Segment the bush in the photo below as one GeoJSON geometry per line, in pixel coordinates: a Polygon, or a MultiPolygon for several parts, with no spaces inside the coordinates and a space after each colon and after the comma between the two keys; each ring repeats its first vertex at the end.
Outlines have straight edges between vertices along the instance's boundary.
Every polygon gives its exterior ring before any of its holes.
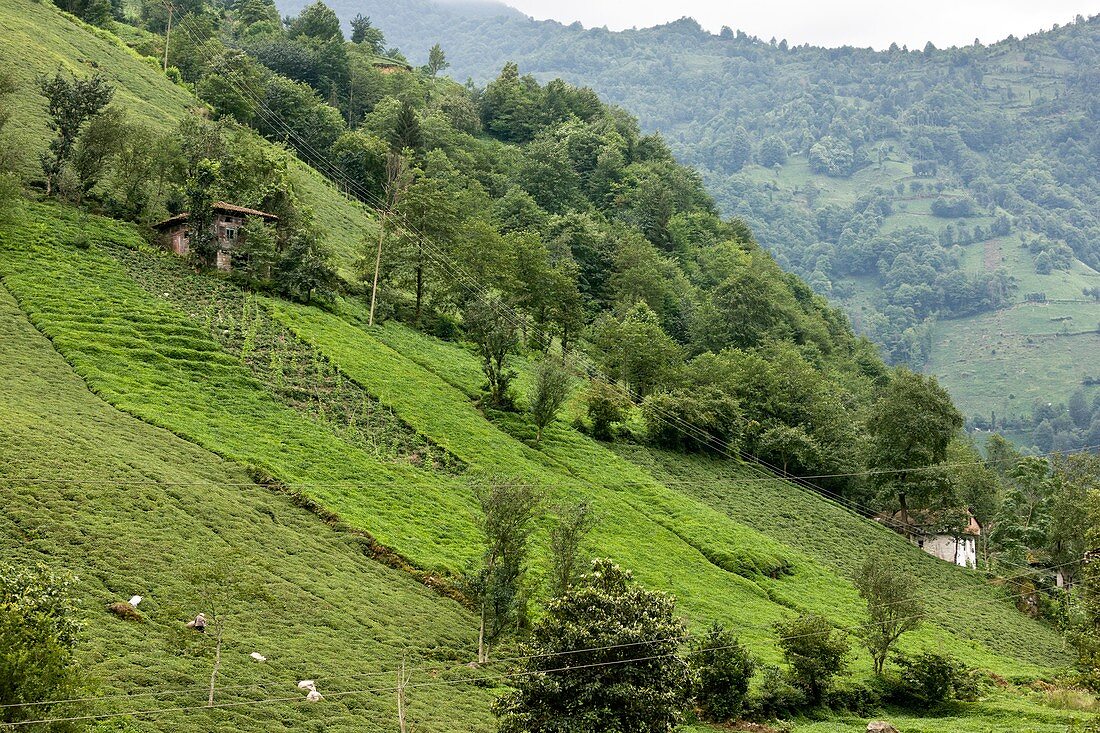
{"type": "Polygon", "coordinates": [[[624,419],[628,401],[621,392],[611,385],[598,380],[591,383],[586,399],[588,416],[591,422],[591,430],[593,437],[602,440],[609,440],[612,436],[611,427],[624,419]]]}
{"type": "Polygon", "coordinates": [[[762,667],[760,687],[747,697],[745,708],[745,716],[757,720],[769,720],[794,716],[807,705],[809,701],[805,691],[793,681],[791,677],[774,665],[762,667]]]}
{"type": "Polygon", "coordinates": [[[847,712],[864,717],[871,715],[881,706],[884,697],[881,686],[872,686],[855,683],[840,684],[827,694],[825,700],[828,707],[834,710],[847,712]]]}
{"type": "Polygon", "coordinates": [[[815,704],[821,703],[825,694],[831,687],[833,678],[844,673],[850,645],[844,631],[834,628],[826,617],[815,615],[806,615],[784,622],[779,622],[775,626],[784,658],[789,666],[792,679],[805,689],[811,702],[815,704]]]}
{"type": "Polygon", "coordinates": [[[698,640],[689,654],[687,661],[689,670],[691,694],[704,719],[713,722],[724,722],[736,719],[741,715],[751,678],[757,663],[732,633],[716,622],[710,628],[704,636],[698,640]]]}
{"type": "Polygon", "coordinates": [[[121,619],[129,621],[144,622],[144,617],[134,606],[127,602],[116,602],[107,606],[108,611],[121,619]]]}
{"type": "Polygon", "coordinates": [[[899,704],[923,707],[937,706],[952,699],[968,700],[976,698],[981,689],[977,675],[951,656],[930,652],[926,652],[914,657],[900,657],[895,661],[900,669],[900,676],[891,694],[892,699],[899,704]]]}

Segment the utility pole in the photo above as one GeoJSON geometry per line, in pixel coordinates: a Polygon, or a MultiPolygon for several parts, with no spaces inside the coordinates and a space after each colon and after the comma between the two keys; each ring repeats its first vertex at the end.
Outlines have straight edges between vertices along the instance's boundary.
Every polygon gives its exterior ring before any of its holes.
{"type": "Polygon", "coordinates": [[[381,210],[381,216],[372,288],[370,313],[368,325],[373,327],[374,323],[381,257],[387,217],[398,205],[406,183],[404,175],[405,171],[405,160],[399,153],[391,152],[387,157],[387,175],[381,210]]]}
{"type": "Polygon", "coordinates": [[[172,23],[174,7],[168,2],[168,21],[166,31],[164,59],[164,72],[167,72],[168,65],[169,49],[170,35],[172,23]]]}
{"type": "Polygon", "coordinates": [[[373,326],[374,322],[380,265],[385,229],[386,219],[388,212],[388,206],[385,202],[381,213],[381,217],[376,255],[376,259],[373,277],[369,322],[368,326],[373,326]]]}

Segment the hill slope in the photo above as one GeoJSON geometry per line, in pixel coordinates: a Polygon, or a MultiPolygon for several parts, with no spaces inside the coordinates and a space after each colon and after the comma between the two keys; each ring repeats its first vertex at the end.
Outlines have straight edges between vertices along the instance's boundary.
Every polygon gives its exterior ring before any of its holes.
{"type": "MultiPolygon", "coordinates": [[[[36,78],[61,68],[85,75],[95,71],[103,74],[116,91],[113,104],[146,129],[158,133],[169,132],[194,111],[203,109],[202,103],[184,87],[167,81],[156,59],[141,56],[108,31],[87,24],[48,3],[37,3],[30,0],[0,0],[0,35],[5,41],[0,47],[0,61],[12,74],[18,88],[12,98],[12,116],[5,128],[5,145],[14,151],[18,170],[28,179],[41,175],[36,154],[49,137],[44,110],[45,99],[37,93],[36,78]]],[[[331,245],[339,268],[347,274],[359,255],[363,238],[376,229],[367,212],[333,187],[322,176],[287,153],[290,176],[299,197],[316,214],[331,245]]]]}
{"type": "MultiPolygon", "coordinates": [[[[0,228],[0,259],[4,409],[0,461],[4,473],[0,546],[5,557],[46,560],[79,571],[88,627],[82,655],[108,692],[141,694],[202,685],[210,660],[179,637],[179,624],[200,601],[187,566],[225,558],[246,567],[268,594],[242,603],[239,624],[231,628],[223,685],[271,684],[249,699],[296,696],[293,680],[315,676],[337,705],[302,709],[295,701],[195,712],[168,718],[174,730],[266,730],[279,725],[333,729],[392,729],[388,678],[376,695],[367,675],[389,675],[403,652],[436,669],[416,712],[424,730],[488,730],[487,694],[454,670],[473,653],[473,621],[468,613],[422,588],[459,574],[478,553],[471,486],[497,472],[539,485],[552,501],[590,498],[603,520],[586,548],[631,566],[645,585],[675,593],[692,627],[723,619],[766,661],[778,659],[770,623],[803,610],[826,612],[838,625],[857,627],[864,611],[847,574],[869,553],[882,553],[917,573],[930,598],[944,601],[906,647],[942,649],[1004,676],[1045,674],[1070,661],[1054,631],[1017,613],[1002,593],[971,573],[932,559],[895,535],[824,500],[770,478],[761,492],[758,474],[734,464],[681,466],[665,456],[612,451],[559,420],[538,447],[524,418],[484,414],[473,405],[481,380],[477,360],[456,343],[438,341],[397,325],[364,329],[361,304],[341,301],[329,311],[245,293],[217,274],[196,274],[180,260],[149,247],[136,228],[58,205],[32,203],[0,228]],[[136,592],[149,596],[147,625],[127,625],[104,612],[103,605],[136,592]],[[268,667],[247,662],[252,649],[270,657],[268,667]],[[294,505],[294,495],[338,529],[294,505]],[[399,572],[363,558],[363,552],[406,570],[399,572]],[[253,481],[286,486],[289,493],[272,493],[253,481]]],[[[59,34],[72,20],[51,12],[41,16],[41,35],[59,34]]],[[[120,55],[113,73],[123,82],[146,62],[120,55]]],[[[539,534],[533,575],[537,581],[546,562],[539,534]]],[[[870,661],[860,654],[856,670],[866,675],[870,661]]],[[[105,699],[95,712],[124,709],[105,699]]],[[[1041,716],[1044,731],[1060,724],[1041,716]]]]}
{"type": "MultiPolygon", "coordinates": [[[[559,77],[591,88],[639,117],[644,129],[661,131],[680,160],[699,169],[725,213],[744,217],[780,263],[844,306],[860,330],[878,342],[889,357],[941,375],[962,407],[986,427],[991,409],[1008,431],[1029,431],[1035,402],[1063,402],[1094,370],[1079,355],[1096,347],[1100,302],[1082,292],[1100,285],[1097,160],[1096,65],[1100,50],[1100,19],[1083,20],[1048,32],[985,46],[918,52],[794,47],[728,31],[712,36],[689,19],[653,28],[619,32],[534,20],[509,12],[469,13],[462,5],[422,1],[415,3],[331,3],[346,21],[357,12],[367,15],[417,62],[434,42],[443,43],[455,79],[490,80],[508,60],[542,80],[559,77]],[[1058,330],[1026,304],[1028,294],[1074,301],[1043,315],[1070,318],[1072,338],[1051,338],[1058,330]],[[967,353],[979,378],[966,377],[956,368],[959,343],[984,347],[967,353]]],[[[1067,435],[1064,447],[1082,444],[1083,435],[1067,435]]],[[[305,3],[288,1],[281,6],[291,12],[305,3]]]]}

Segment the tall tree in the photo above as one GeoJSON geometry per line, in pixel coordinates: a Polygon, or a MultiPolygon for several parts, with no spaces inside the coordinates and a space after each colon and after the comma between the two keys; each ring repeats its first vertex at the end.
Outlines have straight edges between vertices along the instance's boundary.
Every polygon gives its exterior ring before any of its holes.
{"type": "Polygon", "coordinates": [[[382,55],[385,49],[385,40],[383,32],[373,25],[369,17],[358,13],[351,21],[352,34],[351,41],[356,44],[361,44],[365,46],[375,55],[382,55]]]}
{"type": "Polygon", "coordinates": [[[934,469],[946,459],[949,443],[963,425],[963,419],[946,392],[933,377],[921,375],[900,367],[892,376],[873,406],[868,425],[872,441],[870,453],[872,469],[880,472],[876,479],[881,489],[893,497],[901,511],[903,525],[909,526],[911,503],[925,508],[951,500],[953,488],[942,472],[934,469]]]}
{"type": "Polygon", "coordinates": [[[825,693],[830,689],[833,679],[844,672],[850,648],[845,632],[834,628],[826,617],[815,615],[806,615],[775,624],[779,646],[794,678],[804,687],[812,702],[820,704],[825,693]]]}
{"type": "Polygon", "coordinates": [[[544,429],[553,421],[568,398],[572,387],[572,380],[570,375],[555,359],[546,357],[538,365],[529,406],[529,412],[537,428],[536,443],[540,443],[544,429]]]}
{"type": "Polygon", "coordinates": [[[875,674],[881,676],[890,651],[902,635],[919,627],[924,613],[924,605],[916,578],[910,574],[895,570],[879,557],[869,556],[852,580],[865,602],[870,621],[859,629],[859,635],[872,656],[875,674]]]}
{"type": "Polygon", "coordinates": [[[467,335],[476,346],[487,382],[487,405],[499,409],[510,409],[512,405],[511,384],[517,374],[507,365],[507,358],[519,344],[518,329],[511,311],[500,295],[490,294],[472,301],[463,314],[463,324],[467,335]]]}
{"type": "Polygon", "coordinates": [[[60,69],[51,77],[41,75],[38,79],[38,86],[47,103],[48,126],[55,134],[46,151],[40,155],[40,162],[46,178],[47,196],[53,191],[66,165],[71,158],[80,133],[89,120],[102,112],[113,97],[114,89],[102,74],[97,73],[84,81],[71,74],[64,74],[60,69]]]}
{"type": "Polygon", "coordinates": [[[289,38],[304,37],[318,41],[329,41],[338,37],[341,42],[343,38],[339,19],[335,12],[320,0],[305,7],[298,16],[290,21],[287,31],[289,38]]]}
{"type": "Polygon", "coordinates": [[[221,166],[219,162],[204,158],[198,162],[193,174],[186,183],[185,190],[189,205],[188,216],[188,226],[190,237],[189,245],[191,256],[204,266],[208,266],[213,262],[217,252],[218,243],[214,220],[214,194],[221,175],[221,166]]]}
{"type": "Polygon", "coordinates": [[[608,560],[594,560],[590,572],[564,595],[551,601],[534,629],[530,654],[522,664],[524,674],[515,677],[516,688],[499,699],[493,709],[500,718],[500,733],[559,733],[563,731],[629,731],[633,733],[667,733],[675,728],[683,702],[683,670],[675,654],[686,629],[675,615],[675,598],[637,586],[631,574],[608,560]]]}
{"type": "Polygon", "coordinates": [[[595,526],[598,520],[589,502],[581,501],[576,504],[560,506],[555,509],[556,521],[550,532],[550,548],[551,562],[549,588],[552,598],[564,595],[576,582],[582,569],[578,564],[582,543],[595,526]]]}
{"type": "Polygon", "coordinates": [[[429,74],[433,77],[450,66],[450,65],[441,46],[437,43],[430,48],[427,67],[429,74]]]}
{"type": "Polygon", "coordinates": [[[525,601],[522,586],[526,569],[529,539],[541,506],[541,496],[532,486],[505,479],[494,479],[484,485],[478,485],[474,492],[480,511],[478,523],[482,536],[483,550],[480,565],[467,575],[466,586],[478,605],[480,618],[478,642],[478,663],[489,662],[490,644],[508,629],[513,627],[523,618],[525,601]]]}

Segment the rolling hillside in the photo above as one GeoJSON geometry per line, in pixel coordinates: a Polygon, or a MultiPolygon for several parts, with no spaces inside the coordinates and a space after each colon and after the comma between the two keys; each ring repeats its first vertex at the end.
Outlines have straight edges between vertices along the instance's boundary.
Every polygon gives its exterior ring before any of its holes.
{"type": "MultiPolygon", "coordinates": [[[[1033,409],[1039,404],[1064,402],[1095,370],[1082,356],[1097,348],[1100,302],[1082,291],[1100,286],[1097,207],[1095,78],[1100,18],[1083,19],[1043,33],[958,49],[828,49],[759,40],[729,29],[712,35],[687,18],[664,26],[618,32],[533,20],[504,7],[460,3],[331,3],[345,21],[360,12],[370,17],[415,62],[423,62],[432,43],[442,43],[455,79],[491,80],[509,60],[540,80],[558,77],[593,90],[639,117],[645,131],[661,131],[680,160],[698,169],[725,213],[743,217],[779,261],[847,311],[857,328],[881,345],[888,358],[937,374],[977,426],[988,428],[994,411],[1002,429],[1030,446],[1033,409]],[[974,202],[967,211],[932,213],[937,200],[974,202]],[[934,247],[926,253],[915,246],[912,228],[926,232],[934,247]],[[1036,308],[1028,304],[1028,294],[1063,301],[1036,308]],[[917,262],[895,261],[899,250],[913,252],[917,262]],[[1058,337],[1065,317],[1073,337],[1058,337]]],[[[1084,436],[1067,436],[1064,448],[1081,447],[1084,436]]],[[[288,0],[281,7],[296,12],[305,2],[288,0]]]]}
{"type": "MultiPolygon", "coordinates": [[[[1050,676],[1073,661],[1056,631],[1017,612],[1006,592],[972,572],[932,559],[896,534],[822,497],[732,460],[719,462],[594,441],[561,418],[537,446],[525,417],[481,411],[474,402],[482,380],[477,358],[461,343],[436,339],[392,322],[368,329],[360,301],[338,299],[325,309],[245,291],[218,273],[197,274],[186,262],[151,246],[139,228],[56,203],[28,200],[0,223],[0,550],[5,561],[46,563],[75,572],[84,628],[79,654],[96,700],[57,713],[96,716],[101,730],[145,731],[395,730],[394,675],[403,658],[412,666],[411,715],[418,731],[489,731],[495,728],[488,708],[509,660],[473,672],[477,620],[462,604],[457,579],[479,555],[473,488],[493,475],[535,484],[551,503],[588,498],[601,518],[584,551],[615,558],[649,587],[673,593],[691,629],[722,620],[766,663],[780,660],[771,623],[801,612],[818,611],[849,630],[865,622],[864,606],[849,578],[854,567],[872,553],[916,573],[931,608],[930,620],[902,644],[906,650],[940,649],[1007,681],[983,699],[926,719],[905,719],[906,730],[1017,731],[1059,732],[1086,716],[1046,705],[1042,692],[1012,685],[1050,676]],[[203,710],[212,650],[181,628],[218,580],[201,576],[220,566],[231,600],[216,709],[203,710]],[[121,620],[105,607],[140,593],[143,622],[121,620]],[[307,706],[295,682],[315,678],[326,701],[307,706]],[[153,711],[130,719],[116,713],[153,711]]],[[[99,64],[126,93],[119,101],[131,115],[170,127],[194,100],[106,32],[92,30],[49,6],[18,0],[0,0],[1,59],[18,60],[23,82],[57,64],[99,64]]],[[[301,193],[324,217],[347,263],[369,221],[315,173],[297,164],[301,193]]],[[[29,161],[45,141],[34,93],[23,87],[13,125],[29,161]]],[[[533,581],[545,575],[547,518],[535,536],[533,581]]],[[[870,658],[861,650],[852,664],[858,678],[870,676],[870,658]]],[[[864,730],[863,719],[829,721],[830,730],[864,730]]]]}

